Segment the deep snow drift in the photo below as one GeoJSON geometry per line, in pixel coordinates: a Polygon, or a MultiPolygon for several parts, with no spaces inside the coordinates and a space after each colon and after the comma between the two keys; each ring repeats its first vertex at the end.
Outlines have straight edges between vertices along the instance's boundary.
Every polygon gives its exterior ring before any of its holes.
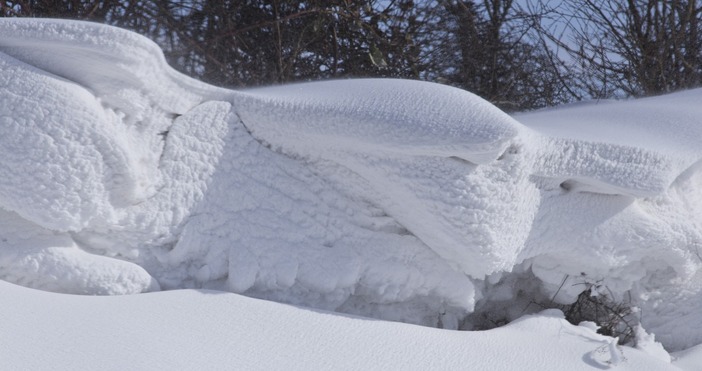
{"type": "Polygon", "coordinates": [[[551,298],[558,303],[570,303],[586,288],[639,308],[643,326],[672,351],[702,343],[702,277],[699,273],[702,216],[700,126],[702,90],[637,101],[574,106],[511,117],[469,92],[428,83],[393,80],[358,80],[303,84],[238,92],[212,87],[180,75],[167,66],[159,48],[149,40],[123,30],[88,23],[21,19],[0,19],[0,279],[54,292],[89,294],[124,294],[180,288],[209,288],[322,309],[446,328],[481,327],[466,314],[503,303],[505,321],[523,314],[530,299],[551,298]]]}

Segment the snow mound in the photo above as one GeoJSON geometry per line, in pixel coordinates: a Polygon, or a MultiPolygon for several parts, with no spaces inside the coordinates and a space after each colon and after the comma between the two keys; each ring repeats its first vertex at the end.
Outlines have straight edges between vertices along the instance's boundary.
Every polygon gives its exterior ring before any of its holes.
{"type": "Polygon", "coordinates": [[[578,106],[511,117],[471,93],[435,84],[395,80],[332,81],[233,92],[202,84],[171,70],[155,43],[127,31],[90,23],[29,19],[0,19],[0,209],[0,279],[60,293],[119,294],[178,288],[210,288],[323,309],[455,329],[482,299],[512,300],[521,294],[509,272],[529,272],[538,279],[533,289],[559,303],[571,303],[583,289],[594,289],[642,308],[644,325],[668,346],[679,349],[702,342],[702,330],[682,326],[697,314],[684,311],[701,303],[699,259],[702,172],[698,171],[702,152],[694,141],[702,134],[701,90],[637,101],[578,106]]]}

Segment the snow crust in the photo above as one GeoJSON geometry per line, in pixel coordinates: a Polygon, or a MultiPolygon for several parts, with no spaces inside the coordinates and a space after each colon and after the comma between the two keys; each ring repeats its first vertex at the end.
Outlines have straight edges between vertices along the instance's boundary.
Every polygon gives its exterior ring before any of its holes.
{"type": "MultiPolygon", "coordinates": [[[[63,293],[124,294],[180,288],[209,288],[321,309],[445,328],[458,328],[469,313],[487,301],[510,301],[523,294],[519,286],[560,303],[570,303],[587,288],[641,308],[643,326],[669,349],[678,350],[702,343],[699,309],[702,305],[700,187],[702,89],[628,102],[605,102],[510,116],[469,92],[428,83],[396,80],[359,80],[301,84],[235,92],[202,84],[171,70],[156,44],[131,32],[95,24],[54,20],[0,18],[0,279],[25,286],[63,293]],[[517,284],[528,272],[535,280],[517,284]]],[[[513,308],[509,320],[524,312],[513,308]]]]}

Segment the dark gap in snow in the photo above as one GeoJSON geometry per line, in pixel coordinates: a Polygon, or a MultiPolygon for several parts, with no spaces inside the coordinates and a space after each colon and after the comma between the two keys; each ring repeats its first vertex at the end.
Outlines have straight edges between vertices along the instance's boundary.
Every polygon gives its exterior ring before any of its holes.
{"type": "Polygon", "coordinates": [[[549,309],[559,309],[567,321],[574,325],[579,325],[584,322],[594,323],[598,329],[598,333],[608,336],[619,338],[620,344],[635,345],[637,327],[640,321],[638,310],[633,304],[631,298],[619,302],[614,300],[607,287],[598,282],[590,282],[583,272],[582,291],[572,303],[562,304],[553,301],[559,292],[550,295],[545,292],[542,281],[534,275],[526,262],[516,266],[513,272],[499,274],[499,279],[486,279],[483,283],[483,298],[476,303],[475,310],[464,318],[458,329],[462,330],[477,331],[487,330],[503,326],[525,315],[533,314],[549,309]]]}

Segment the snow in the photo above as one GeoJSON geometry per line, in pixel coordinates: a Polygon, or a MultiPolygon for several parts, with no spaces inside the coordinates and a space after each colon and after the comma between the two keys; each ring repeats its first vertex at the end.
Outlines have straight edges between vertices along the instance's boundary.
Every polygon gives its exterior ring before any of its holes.
{"type": "Polygon", "coordinates": [[[702,345],[698,345],[680,352],[674,353],[675,365],[681,368],[681,369],[692,370],[698,369],[702,362],[702,345]]]}
{"type": "MultiPolygon", "coordinates": [[[[578,283],[597,283],[616,294],[626,292],[641,310],[641,320],[646,330],[655,333],[658,340],[671,349],[682,349],[698,344],[702,339],[693,308],[699,307],[702,296],[699,272],[700,263],[699,246],[701,241],[699,212],[702,200],[698,190],[702,180],[699,167],[700,150],[694,141],[702,136],[702,128],[698,125],[702,110],[698,103],[702,93],[699,89],[664,96],[623,102],[607,102],[548,110],[515,116],[519,121],[553,138],[556,143],[568,142],[576,144],[576,151],[591,147],[597,160],[592,168],[608,177],[632,180],[648,189],[640,198],[629,192],[598,192],[591,181],[572,180],[571,190],[562,195],[552,197],[542,203],[545,212],[536,218],[549,228],[541,228],[541,237],[531,243],[534,258],[531,266],[534,273],[553,287],[558,287],[565,274],[569,275],[566,288],[578,283]],[[626,160],[619,163],[612,163],[612,153],[626,160]]],[[[565,302],[578,293],[572,292],[565,302]]],[[[589,156],[578,156],[582,162],[589,156]]]]}
{"type": "Polygon", "coordinates": [[[352,80],[298,84],[240,91],[216,88],[185,77],[169,67],[156,44],[132,32],[95,24],[60,20],[0,19],[0,280],[0,289],[9,304],[3,307],[3,333],[21,333],[20,339],[4,339],[1,349],[32,368],[74,368],[77,357],[90,369],[108,357],[113,368],[155,368],[241,364],[246,369],[294,368],[509,369],[694,369],[702,341],[702,277],[700,272],[702,152],[699,146],[702,89],[632,101],[583,104],[510,116],[469,92],[429,83],[398,80],[352,80]],[[596,324],[570,325],[554,311],[535,314],[533,303],[570,304],[585,290],[634,307],[640,321],[636,348],[618,346],[615,339],[595,334],[596,324]],[[485,332],[438,330],[482,328],[486,322],[512,322],[485,332]],[[30,288],[66,294],[115,295],[170,291],[117,297],[81,297],[34,291],[30,288]]]}
{"type": "Polygon", "coordinates": [[[232,368],[250,370],[366,369],[370,370],[485,369],[508,370],[583,370],[606,369],[618,362],[616,370],[674,370],[678,368],[636,349],[611,345],[611,339],[598,334],[588,328],[571,325],[554,312],[526,317],[507,326],[486,332],[457,332],[315,311],[221,292],[185,290],[119,297],[70,296],[29,290],[0,282],[0,290],[5,298],[13,298],[0,307],[0,333],[20,335],[0,337],[0,356],[13,367],[37,370],[101,369],[108,370],[141,369],[209,369],[232,368]],[[51,302],[51,311],[43,308],[51,302]]]}

